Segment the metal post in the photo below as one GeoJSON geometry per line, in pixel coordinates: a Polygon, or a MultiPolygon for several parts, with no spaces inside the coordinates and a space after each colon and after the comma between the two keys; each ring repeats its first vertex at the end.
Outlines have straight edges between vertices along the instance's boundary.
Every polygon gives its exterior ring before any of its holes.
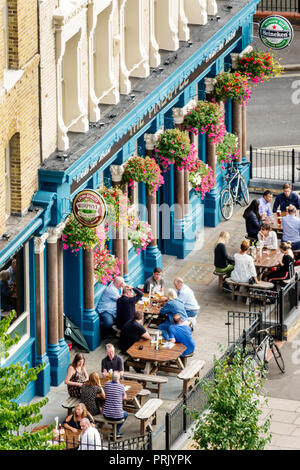
{"type": "Polygon", "coordinates": [[[170,438],[169,434],[170,432],[170,425],[169,427],[170,421],[170,417],[169,413],[166,413],[165,418],[165,450],[169,450],[170,446],[169,444],[170,438]]]}
{"type": "Polygon", "coordinates": [[[295,149],[292,149],[292,184],[296,183],[295,182],[295,149]]]}
{"type": "Polygon", "coordinates": [[[148,433],[148,449],[146,450],[152,450],[152,433],[150,430],[148,433]]]}
{"type": "Polygon", "coordinates": [[[252,179],[252,170],[253,160],[253,156],[252,151],[253,153],[252,144],[250,144],[250,179],[252,179]]]}

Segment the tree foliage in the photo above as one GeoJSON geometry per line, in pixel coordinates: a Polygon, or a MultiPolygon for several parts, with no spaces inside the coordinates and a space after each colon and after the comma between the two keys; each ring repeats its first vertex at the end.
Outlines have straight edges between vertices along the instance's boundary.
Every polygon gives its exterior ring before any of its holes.
{"type": "MultiPolygon", "coordinates": [[[[248,387],[243,379],[243,365],[241,352],[237,351],[231,363],[227,360],[214,360],[214,380],[208,380],[202,381],[204,391],[208,401],[208,409],[207,413],[196,411],[190,412],[195,421],[194,434],[193,438],[197,449],[222,450],[262,450],[271,439],[269,431],[270,423],[270,418],[266,419],[263,423],[259,422],[262,412],[259,406],[261,402],[259,395],[261,388],[262,380],[259,387],[248,387]]],[[[253,376],[253,383],[257,382],[257,378],[253,376]]]]}
{"type": "MultiPolygon", "coordinates": [[[[55,448],[46,442],[54,438],[51,432],[52,425],[48,429],[32,433],[25,428],[39,422],[42,417],[40,410],[49,400],[46,398],[34,404],[18,404],[17,399],[31,382],[36,380],[39,373],[43,368],[43,366],[32,368],[27,364],[16,363],[8,366],[0,366],[0,450],[33,450],[55,448]]],[[[10,324],[15,314],[14,310],[6,319],[0,320],[0,361],[8,356],[7,349],[16,343],[21,339],[16,335],[13,339],[7,332],[10,324]]]]}

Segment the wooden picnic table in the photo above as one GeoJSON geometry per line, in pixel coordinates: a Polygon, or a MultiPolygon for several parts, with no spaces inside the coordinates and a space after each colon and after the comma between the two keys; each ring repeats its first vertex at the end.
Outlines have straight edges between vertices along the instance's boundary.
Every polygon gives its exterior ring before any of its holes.
{"type": "Polygon", "coordinates": [[[181,343],[174,343],[174,346],[170,349],[161,346],[156,351],[154,343],[152,345],[150,340],[139,340],[130,347],[127,351],[131,358],[138,360],[145,361],[145,368],[144,370],[145,374],[155,374],[159,370],[167,372],[173,372],[178,373],[185,368],[180,357],[186,349],[186,346],[181,343]],[[142,345],[142,349],[138,349],[141,347],[142,345]]]}
{"type": "MultiPolygon", "coordinates": [[[[266,218],[265,222],[270,224],[272,229],[273,230],[277,232],[278,231],[282,231],[282,223],[280,224],[278,224],[277,214],[275,213],[272,214],[272,215],[266,218]]],[[[282,222],[282,217],[286,216],[287,214],[286,212],[282,212],[281,215],[281,220],[282,222]]]]}
{"type": "Polygon", "coordinates": [[[153,300],[151,297],[151,301],[145,309],[144,303],[136,303],[136,311],[139,311],[144,313],[144,326],[149,328],[150,324],[158,325],[162,319],[159,318],[161,308],[162,308],[165,303],[165,301],[159,300],[155,298],[153,300]]]}
{"type": "Polygon", "coordinates": [[[262,255],[260,258],[259,253],[259,249],[257,249],[256,254],[256,258],[254,261],[256,267],[259,268],[270,268],[275,267],[279,265],[282,259],[283,254],[281,253],[279,249],[268,249],[264,248],[262,251],[262,255]]]}

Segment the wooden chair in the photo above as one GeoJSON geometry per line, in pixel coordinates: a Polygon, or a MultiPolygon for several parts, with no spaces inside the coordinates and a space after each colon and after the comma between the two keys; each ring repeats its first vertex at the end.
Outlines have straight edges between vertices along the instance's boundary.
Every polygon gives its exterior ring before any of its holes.
{"type": "Polygon", "coordinates": [[[140,434],[143,435],[146,433],[147,429],[153,431],[152,426],[156,424],[157,420],[157,411],[164,402],[160,399],[156,398],[152,398],[147,401],[143,406],[135,415],[136,418],[140,420],[140,434]]]}
{"type": "Polygon", "coordinates": [[[184,368],[185,369],[176,376],[180,379],[183,380],[183,389],[181,394],[179,395],[186,395],[190,389],[194,387],[195,383],[198,379],[200,374],[201,369],[205,366],[205,361],[201,360],[196,360],[184,368]]]}
{"type": "Polygon", "coordinates": [[[102,435],[106,434],[110,436],[112,435],[113,441],[117,441],[117,425],[123,423],[125,419],[123,419],[116,421],[107,419],[102,415],[98,415],[94,416],[94,420],[96,424],[97,423],[99,431],[102,435]]]}

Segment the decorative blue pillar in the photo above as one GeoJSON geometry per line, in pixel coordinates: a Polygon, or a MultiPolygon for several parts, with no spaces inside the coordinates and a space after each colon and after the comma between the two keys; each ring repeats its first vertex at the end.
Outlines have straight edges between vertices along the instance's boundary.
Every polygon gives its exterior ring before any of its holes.
{"type": "Polygon", "coordinates": [[[93,258],[94,254],[93,250],[84,250],[83,255],[84,284],[84,303],[82,323],[82,332],[87,342],[90,349],[93,350],[100,344],[100,323],[98,314],[95,312],[94,299],[94,262],[93,258]]]}

